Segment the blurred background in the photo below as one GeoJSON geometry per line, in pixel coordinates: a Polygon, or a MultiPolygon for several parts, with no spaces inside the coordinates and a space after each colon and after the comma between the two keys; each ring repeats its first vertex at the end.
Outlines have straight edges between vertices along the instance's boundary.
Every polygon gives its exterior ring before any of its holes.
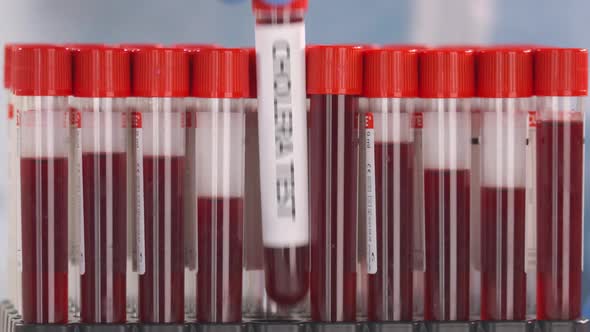
{"type": "MultiPolygon", "coordinates": [[[[306,18],[308,43],[380,43],[470,44],[507,43],[548,44],[559,46],[590,47],[590,19],[590,1],[586,0],[332,0],[310,0],[309,12],[306,18]]],[[[249,0],[65,0],[4,0],[2,4],[0,24],[0,43],[13,42],[102,42],[106,43],[139,42],[177,43],[182,42],[215,43],[230,46],[245,46],[254,44],[254,25],[249,0]]],[[[590,222],[586,219],[586,244],[584,286],[585,315],[590,318],[590,222]]],[[[0,252],[6,252],[6,188],[7,176],[0,178],[0,252]]],[[[7,287],[4,273],[0,273],[0,298],[4,297],[7,287]]],[[[5,160],[6,144],[0,144],[0,160],[5,160]]],[[[5,255],[0,255],[0,271],[6,271],[5,255]]],[[[5,123],[0,121],[0,137],[6,137],[5,123]]],[[[7,174],[6,163],[0,162],[0,174],[7,174]]],[[[590,207],[590,195],[586,195],[586,212],[590,207]]],[[[586,189],[590,191],[590,177],[586,175],[586,189]]]]}

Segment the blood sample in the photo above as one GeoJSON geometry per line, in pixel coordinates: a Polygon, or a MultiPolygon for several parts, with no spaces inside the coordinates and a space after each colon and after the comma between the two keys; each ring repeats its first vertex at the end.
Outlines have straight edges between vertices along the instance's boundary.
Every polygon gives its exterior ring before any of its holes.
{"type": "Polygon", "coordinates": [[[531,108],[531,99],[533,91],[533,60],[532,49],[515,48],[500,48],[480,49],[477,54],[478,67],[477,72],[477,95],[480,99],[482,146],[480,163],[481,167],[481,207],[480,211],[481,223],[481,263],[479,264],[481,273],[481,320],[524,320],[526,316],[526,294],[527,294],[525,265],[526,185],[526,163],[528,112],[531,108]]]}
{"type": "Polygon", "coordinates": [[[17,124],[22,132],[20,145],[22,240],[22,314],[24,323],[65,323],[68,318],[68,150],[69,131],[67,124],[67,96],[71,94],[71,57],[69,51],[62,47],[50,45],[18,45],[13,48],[12,81],[17,113],[17,124]]]}
{"type": "Polygon", "coordinates": [[[583,99],[587,95],[588,79],[588,54],[586,49],[541,48],[535,53],[535,93],[537,97],[537,240],[537,319],[546,320],[570,320],[579,318],[581,313],[581,294],[583,226],[584,114],[583,99]]]}
{"type": "Polygon", "coordinates": [[[184,140],[185,97],[189,94],[189,57],[182,49],[153,47],[140,49],[132,53],[132,76],[134,101],[130,107],[131,143],[128,149],[128,156],[133,167],[135,180],[132,185],[135,230],[136,234],[136,260],[134,264],[139,276],[139,288],[138,309],[140,322],[159,323],[180,323],[184,321],[184,291],[183,190],[185,151],[184,140]]]}
{"type": "Polygon", "coordinates": [[[331,322],[352,321],[356,319],[357,219],[357,182],[359,157],[358,98],[362,92],[363,47],[345,46],[316,46],[308,48],[307,89],[310,99],[310,208],[312,241],[311,246],[311,308],[313,320],[331,322]]]}
{"type": "Polygon", "coordinates": [[[364,135],[361,141],[365,146],[365,159],[366,192],[366,204],[368,284],[368,319],[376,321],[413,320],[413,275],[414,267],[413,250],[414,224],[417,220],[414,216],[414,148],[413,118],[415,99],[418,95],[418,53],[416,49],[402,47],[398,48],[393,47],[383,49],[366,51],[364,62],[364,96],[368,98],[368,112],[364,114],[366,121],[364,135]]]}
{"type": "Polygon", "coordinates": [[[72,48],[74,75],[74,87],[70,118],[72,147],[72,168],[75,174],[74,179],[82,179],[74,190],[72,204],[81,206],[75,218],[82,232],[80,272],[81,321],[85,323],[124,323],[126,318],[127,200],[126,194],[127,186],[126,126],[127,118],[126,97],[130,97],[130,57],[128,52],[121,48],[88,46],[72,48]]]}
{"type": "Polygon", "coordinates": [[[307,0],[296,0],[274,6],[263,0],[254,0],[253,7],[256,17],[256,49],[258,60],[257,66],[259,110],[258,114],[259,126],[262,221],[265,267],[266,291],[270,298],[283,305],[291,305],[299,302],[306,296],[309,286],[309,230],[308,197],[307,133],[306,128],[307,121],[305,81],[305,27],[303,21],[304,14],[307,7],[307,0]]]}
{"type": "Polygon", "coordinates": [[[200,99],[196,113],[195,144],[196,150],[195,161],[197,204],[198,261],[197,268],[197,319],[201,322],[228,323],[241,321],[242,299],[243,216],[244,190],[244,116],[243,99],[249,95],[249,53],[242,49],[210,48],[193,54],[193,81],[192,95],[200,99]]]}
{"type": "Polygon", "coordinates": [[[425,247],[426,259],[424,281],[424,319],[429,320],[469,320],[470,258],[470,159],[471,120],[470,115],[471,98],[474,93],[474,68],[473,51],[465,48],[438,48],[423,51],[420,55],[420,95],[423,99],[423,112],[420,116],[423,122],[422,138],[424,197],[425,247]]]}

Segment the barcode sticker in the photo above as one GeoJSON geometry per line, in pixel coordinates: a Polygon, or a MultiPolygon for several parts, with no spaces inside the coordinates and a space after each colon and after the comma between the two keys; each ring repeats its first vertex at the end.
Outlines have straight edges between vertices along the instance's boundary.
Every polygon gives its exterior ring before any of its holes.
{"type": "Polygon", "coordinates": [[[130,116],[132,139],[131,141],[132,147],[128,150],[133,152],[134,184],[134,218],[133,222],[135,225],[135,242],[134,251],[133,270],[142,275],[146,273],[145,258],[145,229],[144,206],[143,173],[143,140],[142,117],[141,112],[131,112],[130,116]]]}
{"type": "Polygon", "coordinates": [[[413,197],[414,201],[414,220],[415,222],[413,230],[413,267],[414,271],[425,272],[426,268],[426,262],[425,227],[424,204],[424,179],[423,168],[424,162],[423,145],[424,114],[420,112],[416,112],[412,114],[412,127],[414,130],[414,145],[415,149],[414,158],[415,167],[413,176],[415,180],[414,183],[413,197]]]}
{"type": "MultiPolygon", "coordinates": [[[[17,218],[16,223],[17,249],[16,247],[17,263],[17,267],[19,272],[23,272],[22,240],[22,226],[21,219],[22,221],[21,202],[21,187],[20,182],[16,187],[16,193],[18,205],[17,210],[16,216],[17,218]]],[[[21,178],[20,156],[21,158],[21,113],[17,108],[16,113],[16,147],[15,170],[15,177],[19,182],[21,178]]]]}
{"type": "Polygon", "coordinates": [[[185,114],[185,118],[182,123],[186,128],[186,143],[185,182],[183,187],[185,204],[184,205],[184,235],[185,267],[191,271],[196,271],[198,264],[198,257],[196,253],[197,249],[197,242],[196,211],[196,183],[195,174],[196,168],[195,164],[196,152],[196,143],[195,141],[196,129],[193,125],[193,116],[196,121],[196,112],[195,108],[188,108],[185,114]]]}
{"type": "Polygon", "coordinates": [[[369,274],[376,274],[378,269],[377,254],[376,214],[375,171],[375,155],[374,144],[375,140],[374,125],[374,120],[373,113],[365,113],[364,119],[365,139],[364,141],[366,154],[366,200],[367,244],[367,270],[369,274]]]}
{"type": "Polygon", "coordinates": [[[85,274],[85,257],[84,234],[83,196],[82,151],[82,144],[81,129],[82,125],[81,112],[71,107],[70,112],[70,133],[71,137],[70,154],[72,165],[71,171],[73,172],[72,177],[73,182],[70,195],[70,200],[73,204],[73,220],[77,225],[77,234],[75,234],[75,253],[77,257],[78,268],[81,275],[85,274]]]}
{"type": "Polygon", "coordinates": [[[537,125],[536,112],[530,110],[528,117],[528,137],[526,166],[529,172],[527,172],[526,185],[526,209],[525,213],[526,217],[525,222],[525,273],[533,273],[536,271],[537,259],[537,247],[536,238],[537,236],[536,213],[536,129],[537,125]]]}

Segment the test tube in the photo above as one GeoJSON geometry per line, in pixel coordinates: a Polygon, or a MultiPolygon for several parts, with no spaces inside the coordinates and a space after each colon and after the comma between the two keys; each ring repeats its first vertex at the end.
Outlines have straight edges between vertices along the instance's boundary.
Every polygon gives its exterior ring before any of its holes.
{"type": "Polygon", "coordinates": [[[543,48],[536,51],[534,72],[535,78],[534,92],[537,97],[537,223],[537,320],[570,320],[579,318],[581,314],[581,279],[582,275],[584,152],[584,108],[583,101],[588,89],[588,53],[586,49],[543,48]]]}
{"type": "Polygon", "coordinates": [[[135,98],[130,106],[131,145],[128,149],[128,157],[133,167],[135,180],[131,188],[133,194],[132,203],[136,235],[136,249],[135,268],[139,278],[138,315],[141,323],[180,323],[184,321],[184,291],[183,198],[184,163],[185,159],[185,135],[184,131],[185,99],[189,92],[189,57],[181,48],[147,47],[132,52],[132,93],[135,98]]]}
{"type": "Polygon", "coordinates": [[[130,95],[130,57],[128,52],[121,48],[92,46],[83,46],[72,49],[74,75],[73,96],[70,104],[71,108],[70,118],[73,125],[71,136],[73,150],[72,167],[80,181],[75,189],[73,204],[80,203],[80,210],[76,216],[83,239],[80,244],[81,253],[78,269],[80,273],[81,319],[82,323],[122,323],[126,321],[127,200],[127,158],[126,154],[127,136],[127,99],[130,95]]]}
{"type": "Polygon", "coordinates": [[[244,101],[245,123],[245,149],[244,172],[244,238],[243,313],[245,317],[263,319],[269,311],[267,300],[269,300],[265,293],[264,278],[264,247],[262,243],[262,229],[260,177],[260,166],[258,136],[258,114],[256,68],[256,52],[254,48],[245,48],[249,55],[249,71],[250,83],[249,94],[244,101]]]}
{"type": "Polygon", "coordinates": [[[479,264],[481,273],[481,320],[524,320],[526,316],[527,275],[525,268],[526,200],[526,166],[528,111],[532,109],[533,79],[533,56],[531,48],[481,48],[477,53],[477,95],[480,99],[481,125],[482,131],[481,146],[481,205],[480,209],[481,225],[481,263],[479,264]]]}
{"type": "Polygon", "coordinates": [[[218,48],[201,50],[193,55],[193,74],[192,95],[199,99],[196,115],[195,144],[195,165],[198,245],[197,284],[197,320],[201,322],[218,323],[240,322],[242,317],[243,210],[244,206],[244,116],[243,99],[249,94],[249,56],[245,50],[237,49],[218,48]]]}
{"type": "MultiPolygon", "coordinates": [[[[127,267],[126,278],[127,276],[126,289],[127,293],[126,297],[127,309],[127,313],[131,319],[137,319],[138,313],[138,285],[139,281],[137,277],[137,262],[135,258],[137,257],[137,232],[135,227],[134,216],[136,210],[134,197],[135,193],[132,189],[137,182],[132,174],[135,174],[135,166],[133,155],[128,153],[127,158],[127,202],[128,206],[127,213],[127,267]]],[[[129,44],[116,44],[111,46],[121,48],[132,53],[136,52],[144,48],[163,47],[159,44],[139,43],[133,43],[129,44]]],[[[127,145],[128,149],[132,148],[134,137],[133,132],[138,132],[143,130],[140,128],[131,128],[131,118],[128,113],[128,122],[127,145]]],[[[133,61],[131,61],[131,71],[133,74],[133,61]]],[[[130,105],[128,100],[128,106],[130,105]]]]}
{"type": "MultiPolygon", "coordinates": [[[[192,99],[191,102],[187,101],[184,121],[185,125],[185,150],[186,152],[185,159],[183,193],[183,200],[188,203],[184,205],[183,217],[184,221],[184,250],[185,272],[185,310],[186,318],[194,321],[196,312],[196,287],[197,283],[196,279],[197,251],[197,240],[196,205],[195,154],[196,152],[195,143],[196,114],[199,101],[192,99]]],[[[172,47],[183,49],[189,56],[204,49],[213,48],[218,46],[211,44],[176,44],[172,47]]],[[[189,61],[189,65],[192,65],[192,61],[189,61]]]]}
{"type": "Polygon", "coordinates": [[[9,178],[8,179],[8,192],[7,196],[9,201],[8,205],[9,213],[8,226],[7,228],[10,233],[7,237],[7,244],[9,251],[7,258],[7,283],[14,286],[7,289],[9,293],[8,298],[16,310],[20,312],[20,289],[21,277],[20,273],[22,262],[19,258],[20,242],[20,233],[18,232],[20,225],[20,188],[19,184],[20,178],[20,157],[18,152],[17,139],[16,113],[14,106],[14,96],[12,90],[12,44],[5,44],[4,49],[4,95],[6,104],[7,134],[7,144],[8,160],[7,165],[9,178]]]}
{"type": "Polygon", "coordinates": [[[307,5],[307,0],[295,0],[272,5],[264,0],[253,0],[253,7],[256,18],[256,40],[259,113],[258,111],[260,152],[260,179],[262,210],[262,222],[265,268],[265,285],[268,296],[279,304],[290,305],[298,303],[306,296],[309,286],[309,222],[308,197],[307,130],[306,94],[305,87],[305,26],[303,20],[307,5]]]}
{"type": "Polygon", "coordinates": [[[362,92],[363,68],[363,48],[352,46],[313,46],[307,50],[307,91],[310,101],[310,208],[312,241],[311,242],[311,303],[312,319],[316,321],[335,322],[352,321],[356,320],[357,214],[357,184],[359,157],[359,128],[358,99],[362,92]]]}
{"type": "Polygon", "coordinates": [[[425,234],[424,313],[424,320],[469,320],[470,268],[470,182],[471,99],[474,95],[474,61],[473,50],[466,48],[437,48],[425,50],[420,54],[420,97],[424,98],[421,107],[422,133],[424,212],[425,234]]]}
{"type": "Polygon", "coordinates": [[[368,291],[368,319],[374,321],[411,321],[413,317],[414,225],[417,219],[414,215],[414,198],[415,146],[413,124],[414,110],[418,93],[418,49],[392,46],[383,49],[367,50],[364,56],[364,97],[368,98],[368,111],[364,114],[365,122],[364,135],[360,141],[364,144],[365,162],[364,169],[366,181],[366,210],[368,291]]]}
{"type": "Polygon", "coordinates": [[[20,170],[22,249],[22,315],[24,323],[65,323],[68,319],[68,152],[69,139],[67,96],[71,94],[71,56],[67,48],[51,45],[18,45],[13,48],[12,79],[15,106],[17,110],[17,125],[21,130],[20,149],[20,170]]]}

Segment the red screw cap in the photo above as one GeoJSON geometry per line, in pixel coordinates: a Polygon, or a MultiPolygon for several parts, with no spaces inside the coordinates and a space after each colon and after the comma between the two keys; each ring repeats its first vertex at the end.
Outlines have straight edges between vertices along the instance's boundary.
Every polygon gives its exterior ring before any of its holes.
{"type": "Polygon", "coordinates": [[[28,45],[14,45],[12,55],[12,69],[11,78],[14,94],[22,96],[67,96],[71,94],[72,90],[72,72],[71,53],[65,47],[45,44],[32,44],[28,45]]]}
{"type": "Polygon", "coordinates": [[[140,97],[186,97],[189,93],[189,58],[187,54],[184,50],[176,48],[168,48],[153,47],[149,48],[143,48],[133,51],[131,56],[132,62],[132,95],[140,97]]]}
{"type": "Polygon", "coordinates": [[[497,48],[481,49],[476,53],[477,67],[477,96],[487,98],[506,98],[529,97],[533,95],[533,53],[531,49],[517,47],[515,48],[497,48]]]}
{"type": "Polygon", "coordinates": [[[420,75],[419,92],[421,98],[460,98],[473,97],[475,92],[474,57],[474,53],[473,49],[462,47],[457,48],[436,48],[423,50],[419,55],[420,75]]]}
{"type": "Polygon", "coordinates": [[[196,97],[207,98],[245,98],[249,96],[249,55],[247,51],[243,49],[218,48],[216,49],[204,49],[193,54],[193,74],[192,95],[196,97]]]}
{"type": "Polygon", "coordinates": [[[130,53],[121,48],[109,47],[89,47],[87,48],[74,49],[72,54],[74,67],[74,96],[83,97],[125,97],[130,96],[130,53]]]}
{"type": "Polygon", "coordinates": [[[389,47],[382,49],[367,50],[364,55],[364,90],[363,95],[372,98],[391,98],[414,97],[418,97],[418,58],[419,52],[416,48],[396,47],[389,47]]]}
{"type": "Polygon", "coordinates": [[[12,49],[13,45],[9,44],[5,44],[4,47],[4,88],[8,89],[11,88],[11,82],[12,66],[11,68],[12,60],[12,49]]]}
{"type": "Polygon", "coordinates": [[[361,95],[363,87],[363,53],[365,49],[361,46],[339,45],[327,46],[314,46],[307,48],[307,94],[332,94],[361,95]]]}
{"type": "Polygon", "coordinates": [[[534,69],[535,81],[534,94],[540,96],[583,96],[587,95],[588,89],[588,53],[587,49],[568,48],[539,48],[535,53],[534,57],[535,61],[534,69]]]}
{"type": "Polygon", "coordinates": [[[272,9],[281,10],[307,10],[308,6],[308,0],[294,0],[288,1],[283,4],[273,4],[268,2],[264,0],[252,0],[252,6],[254,11],[259,10],[274,10],[272,9]]]}

